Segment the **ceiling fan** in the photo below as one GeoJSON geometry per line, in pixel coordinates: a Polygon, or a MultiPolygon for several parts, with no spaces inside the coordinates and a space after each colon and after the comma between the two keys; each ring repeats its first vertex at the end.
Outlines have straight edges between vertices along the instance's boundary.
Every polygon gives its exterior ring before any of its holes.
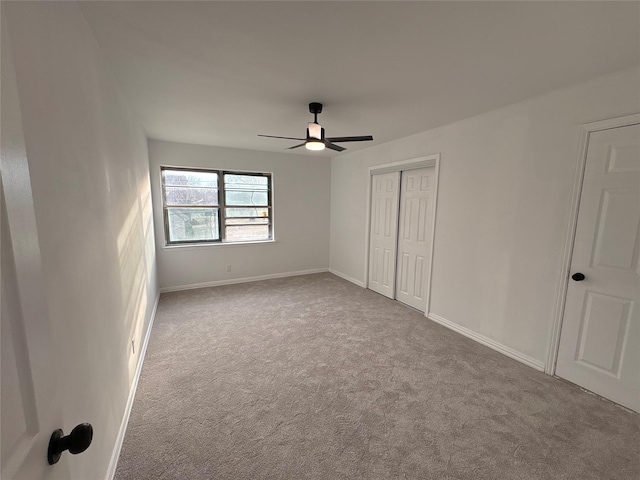
{"type": "Polygon", "coordinates": [[[325,130],[321,125],[317,123],[317,115],[322,112],[323,105],[321,103],[313,102],[309,104],[309,110],[314,116],[314,121],[308,123],[307,134],[306,138],[285,137],[268,135],[257,135],[263,137],[303,141],[303,143],[287,148],[294,149],[304,146],[309,150],[319,151],[324,149],[325,147],[339,152],[341,152],[347,149],[334,143],[368,141],[374,140],[372,136],[327,137],[325,137],[325,130]]]}

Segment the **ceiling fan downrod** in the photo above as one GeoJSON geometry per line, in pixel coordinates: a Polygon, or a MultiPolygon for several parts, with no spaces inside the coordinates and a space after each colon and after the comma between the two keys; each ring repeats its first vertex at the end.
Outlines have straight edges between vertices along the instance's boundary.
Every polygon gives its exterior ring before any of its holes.
{"type": "Polygon", "coordinates": [[[317,115],[322,112],[323,106],[321,103],[315,102],[311,102],[309,105],[309,110],[314,116],[314,123],[318,123],[317,120],[317,115]]]}

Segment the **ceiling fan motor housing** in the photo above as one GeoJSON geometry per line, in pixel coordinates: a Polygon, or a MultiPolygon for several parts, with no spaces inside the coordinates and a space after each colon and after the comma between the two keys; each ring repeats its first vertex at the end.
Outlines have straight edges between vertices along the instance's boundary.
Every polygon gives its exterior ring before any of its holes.
{"type": "Polygon", "coordinates": [[[313,102],[309,104],[309,109],[310,113],[315,114],[323,113],[322,112],[323,106],[321,103],[315,102],[313,102]]]}

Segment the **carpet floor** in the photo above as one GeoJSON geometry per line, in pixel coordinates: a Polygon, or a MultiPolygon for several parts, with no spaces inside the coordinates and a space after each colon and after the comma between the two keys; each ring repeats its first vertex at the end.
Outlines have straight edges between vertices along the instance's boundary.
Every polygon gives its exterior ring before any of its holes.
{"type": "Polygon", "coordinates": [[[426,319],[421,313],[327,273],[171,293],[162,295],[116,473],[116,479],[474,479],[626,479],[640,479],[640,416],[528,367],[426,319]]]}

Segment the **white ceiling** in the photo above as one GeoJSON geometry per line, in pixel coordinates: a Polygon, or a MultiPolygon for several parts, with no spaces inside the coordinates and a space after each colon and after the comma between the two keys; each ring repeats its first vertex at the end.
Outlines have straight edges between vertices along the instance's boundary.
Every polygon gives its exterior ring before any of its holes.
{"type": "MultiPolygon", "coordinates": [[[[384,2],[372,1],[344,2],[315,1],[281,2],[144,2],[80,2],[80,6],[99,44],[149,137],[163,140],[280,152],[296,142],[261,138],[257,134],[304,137],[307,122],[312,120],[307,104],[312,101],[323,102],[325,107],[319,119],[329,136],[374,135],[374,142],[342,144],[350,151],[407,136],[640,63],[640,2],[384,2]]],[[[292,152],[317,155],[302,148],[292,152]]]]}

